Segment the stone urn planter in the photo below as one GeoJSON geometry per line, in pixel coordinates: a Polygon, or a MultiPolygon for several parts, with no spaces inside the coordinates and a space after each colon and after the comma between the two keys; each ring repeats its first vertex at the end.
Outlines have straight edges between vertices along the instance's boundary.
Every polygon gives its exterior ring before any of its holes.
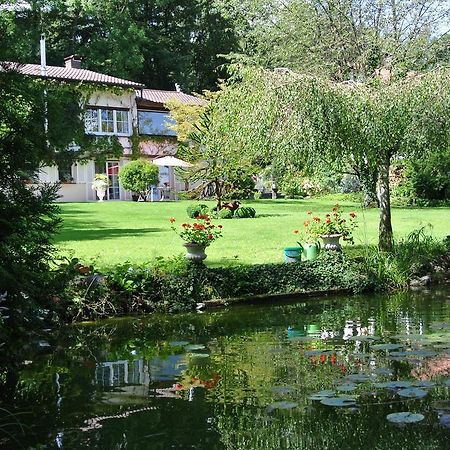
{"type": "Polygon", "coordinates": [[[323,241],[323,249],[325,250],[329,250],[341,252],[343,250],[339,241],[342,236],[342,234],[329,234],[327,235],[320,235],[323,241]]]}
{"type": "Polygon", "coordinates": [[[103,202],[104,198],[106,194],[106,189],[102,189],[99,188],[95,189],[96,195],[99,200],[99,202],[103,202]]]}
{"type": "Polygon", "coordinates": [[[185,243],[182,245],[184,245],[187,251],[186,256],[187,259],[193,262],[200,262],[207,258],[205,251],[206,246],[200,244],[194,243],[185,243]]]}

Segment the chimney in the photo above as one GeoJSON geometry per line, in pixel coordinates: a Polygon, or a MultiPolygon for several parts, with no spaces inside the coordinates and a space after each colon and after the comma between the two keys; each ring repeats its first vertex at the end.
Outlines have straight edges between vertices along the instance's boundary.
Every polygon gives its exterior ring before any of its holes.
{"type": "Polygon", "coordinates": [[[65,66],[66,68],[81,69],[81,58],[75,55],[71,55],[65,58],[64,57],[65,66]]]}
{"type": "Polygon", "coordinates": [[[46,49],[45,36],[46,35],[42,34],[40,40],[40,55],[41,59],[40,72],[41,76],[45,76],[47,75],[46,56],[46,49]]]}

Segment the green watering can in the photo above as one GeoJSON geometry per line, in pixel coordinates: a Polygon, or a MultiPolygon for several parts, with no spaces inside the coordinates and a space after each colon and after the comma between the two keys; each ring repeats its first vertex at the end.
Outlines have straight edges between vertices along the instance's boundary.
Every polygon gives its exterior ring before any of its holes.
{"type": "Polygon", "coordinates": [[[305,260],[315,260],[317,257],[321,249],[321,245],[318,241],[314,243],[305,243],[303,246],[302,244],[298,242],[298,244],[302,250],[305,260]]]}

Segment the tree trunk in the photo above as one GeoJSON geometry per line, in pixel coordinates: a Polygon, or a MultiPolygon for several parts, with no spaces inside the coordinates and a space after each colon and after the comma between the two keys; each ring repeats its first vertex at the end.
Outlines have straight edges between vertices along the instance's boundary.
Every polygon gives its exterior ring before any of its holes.
{"type": "Polygon", "coordinates": [[[393,247],[393,234],[391,218],[390,196],[389,179],[389,174],[390,160],[389,156],[385,156],[378,166],[378,182],[377,191],[380,211],[379,234],[379,241],[378,246],[380,251],[392,251],[393,247]]]}
{"type": "Polygon", "coordinates": [[[377,175],[376,171],[370,171],[368,168],[361,172],[360,178],[361,188],[363,195],[363,204],[364,208],[379,206],[379,202],[377,196],[377,175]]]}
{"type": "Polygon", "coordinates": [[[217,204],[216,208],[218,212],[219,211],[222,209],[222,200],[223,194],[222,190],[223,190],[222,182],[218,179],[216,179],[215,182],[215,189],[217,204]]]}

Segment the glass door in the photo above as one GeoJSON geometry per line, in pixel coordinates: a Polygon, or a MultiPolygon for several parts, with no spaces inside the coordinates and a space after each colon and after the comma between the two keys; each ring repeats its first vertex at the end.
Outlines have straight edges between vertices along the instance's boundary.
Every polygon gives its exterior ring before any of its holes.
{"type": "Polygon", "coordinates": [[[108,161],[106,164],[106,171],[110,184],[108,191],[108,200],[118,200],[120,199],[119,176],[118,178],[119,170],[119,165],[118,161],[108,161]]]}

